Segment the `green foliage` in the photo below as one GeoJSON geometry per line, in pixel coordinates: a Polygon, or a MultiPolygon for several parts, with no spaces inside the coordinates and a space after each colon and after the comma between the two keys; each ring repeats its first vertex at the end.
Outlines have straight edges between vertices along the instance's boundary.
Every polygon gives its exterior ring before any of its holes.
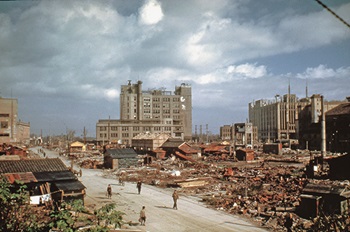
{"type": "Polygon", "coordinates": [[[76,219],[79,215],[79,213],[83,212],[85,209],[84,205],[82,200],[76,200],[72,202],[71,205],[72,209],[75,213],[75,214],[76,219]]]}
{"type": "Polygon", "coordinates": [[[40,227],[37,222],[36,217],[31,206],[28,204],[29,200],[29,195],[26,190],[26,186],[19,182],[16,182],[16,186],[20,186],[16,191],[13,185],[9,184],[6,180],[0,178],[0,231],[6,231],[10,232],[15,231],[22,231],[26,232],[37,231],[41,231],[40,227]]]}
{"type": "Polygon", "coordinates": [[[107,204],[103,206],[99,209],[95,211],[96,219],[97,217],[98,226],[100,226],[101,222],[104,222],[106,228],[109,225],[113,225],[116,227],[121,227],[123,217],[124,213],[119,211],[114,210],[116,206],[115,202],[110,204],[107,204]]]}
{"type": "Polygon", "coordinates": [[[54,228],[60,230],[58,231],[67,232],[72,232],[74,231],[73,227],[75,222],[71,214],[67,208],[67,205],[64,203],[62,203],[61,208],[57,210],[52,211],[50,214],[51,220],[52,220],[49,224],[50,228],[54,228]]]}

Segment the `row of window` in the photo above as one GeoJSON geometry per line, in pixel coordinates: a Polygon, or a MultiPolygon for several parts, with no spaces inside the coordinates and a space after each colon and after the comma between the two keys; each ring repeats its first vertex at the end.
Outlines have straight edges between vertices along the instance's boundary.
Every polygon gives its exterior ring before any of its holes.
{"type": "MultiPolygon", "coordinates": [[[[153,126],[153,131],[156,132],[161,132],[163,127],[163,131],[170,132],[172,128],[169,126],[162,127],[158,126],[154,127],[153,126]]],[[[129,137],[129,133],[124,133],[129,131],[127,127],[121,127],[124,128],[124,129],[122,133],[122,137],[125,138],[125,137],[129,137]]],[[[113,138],[117,138],[118,137],[118,133],[112,133],[109,135],[113,138]]],[[[107,138],[107,133],[100,133],[100,137],[103,138],[107,138]]],[[[181,131],[184,129],[181,127],[175,127],[174,130],[177,131],[181,131]]],[[[151,131],[151,128],[149,127],[144,127],[144,130],[142,131],[151,131]]],[[[139,131],[140,127],[133,127],[134,130],[132,131],[139,131]]],[[[100,127],[100,131],[104,131],[105,127],[100,127]]],[[[133,133],[133,137],[139,134],[140,133],[133,133]]]]}
{"type": "MultiPolygon", "coordinates": [[[[154,108],[168,108],[166,109],[175,108],[180,108],[180,104],[174,104],[170,105],[170,103],[165,103],[161,104],[159,103],[155,103],[151,105],[150,103],[144,103],[143,106],[145,108],[151,108],[151,106],[154,108]]],[[[137,107],[136,103],[134,103],[133,106],[135,108],[137,107]]]]}
{"type": "MultiPolygon", "coordinates": [[[[154,131],[161,131],[162,126],[149,127],[145,127],[133,126],[132,129],[132,131],[151,131],[151,129],[152,127],[154,131]]],[[[121,128],[122,132],[128,131],[131,129],[131,127],[123,126],[121,128]]],[[[106,131],[108,127],[106,126],[101,126],[99,127],[101,132],[106,131]]],[[[118,131],[118,127],[112,126],[111,128],[110,126],[110,131],[118,131]]],[[[163,127],[165,131],[171,131],[171,127],[166,126],[164,127],[163,127]]],[[[175,130],[182,130],[182,127],[175,127],[175,130]]],[[[166,121],[166,124],[170,125],[173,123],[170,121],[166,121]]]]}

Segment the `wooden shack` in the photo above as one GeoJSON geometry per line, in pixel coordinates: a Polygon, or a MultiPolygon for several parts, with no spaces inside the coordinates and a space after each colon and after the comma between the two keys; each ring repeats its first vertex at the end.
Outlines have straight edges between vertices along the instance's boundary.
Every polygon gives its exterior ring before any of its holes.
{"type": "Polygon", "coordinates": [[[63,202],[61,201],[82,200],[84,203],[85,187],[59,158],[50,159],[19,160],[12,160],[0,161],[0,175],[10,183],[16,185],[16,180],[23,182],[26,186],[30,194],[31,204],[39,204],[40,199],[48,201],[63,202]]]}
{"type": "Polygon", "coordinates": [[[133,149],[129,148],[114,148],[110,149],[106,149],[104,152],[104,167],[106,168],[115,169],[124,168],[128,168],[132,166],[136,166],[138,164],[139,158],[138,160],[138,155],[133,149]]]}

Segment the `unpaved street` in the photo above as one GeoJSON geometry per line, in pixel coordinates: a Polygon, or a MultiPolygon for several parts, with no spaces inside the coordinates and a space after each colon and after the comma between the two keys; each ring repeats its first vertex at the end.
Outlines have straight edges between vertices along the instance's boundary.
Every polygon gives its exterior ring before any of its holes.
{"type": "MultiPolygon", "coordinates": [[[[189,231],[206,231],[210,232],[235,231],[268,231],[264,228],[260,228],[241,218],[242,217],[235,216],[219,211],[208,208],[197,199],[192,197],[180,196],[178,203],[178,211],[172,208],[173,202],[171,196],[173,189],[161,189],[154,186],[143,185],[140,196],[137,192],[136,183],[130,183],[126,182],[124,186],[120,186],[116,178],[110,179],[103,177],[103,170],[83,169],[83,176],[79,178],[87,188],[86,191],[85,205],[89,208],[96,206],[97,208],[106,203],[115,202],[119,211],[126,213],[125,218],[126,221],[138,222],[139,213],[143,205],[146,207],[146,226],[127,226],[131,229],[142,231],[189,231]],[[106,195],[107,184],[111,184],[113,190],[112,199],[108,199],[106,195]]],[[[57,153],[46,150],[47,157],[58,157],[57,153]]],[[[65,161],[68,166],[69,162],[65,161]]]]}

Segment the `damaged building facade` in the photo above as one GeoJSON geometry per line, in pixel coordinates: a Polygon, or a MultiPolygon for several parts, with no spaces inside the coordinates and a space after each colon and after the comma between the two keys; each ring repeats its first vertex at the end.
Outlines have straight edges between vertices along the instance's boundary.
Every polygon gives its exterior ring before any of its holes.
{"type": "Polygon", "coordinates": [[[129,81],[128,85],[121,85],[120,104],[120,119],[102,119],[97,122],[96,127],[96,139],[101,144],[112,142],[116,142],[131,146],[132,138],[141,133],[167,133],[172,137],[181,138],[186,140],[192,138],[192,99],[191,86],[184,83],[175,87],[175,91],[166,91],[163,89],[143,90],[141,80],[134,84],[129,81]]]}
{"type": "MultiPolygon", "coordinates": [[[[331,110],[344,103],[345,102],[339,101],[327,101],[323,100],[323,96],[319,94],[313,94],[310,99],[310,103],[299,112],[298,119],[298,126],[297,128],[298,132],[299,148],[303,149],[314,150],[321,150],[321,118],[322,106],[324,107],[324,111],[326,115],[326,127],[327,125],[326,133],[328,134],[327,141],[331,142],[334,137],[329,136],[329,134],[333,129],[335,125],[332,121],[336,113],[336,112],[331,110]]],[[[337,131],[337,129],[334,130],[337,131]]]]}
{"type": "Polygon", "coordinates": [[[233,146],[236,148],[253,148],[258,142],[258,128],[251,123],[246,123],[248,122],[244,123],[236,123],[232,125],[225,125],[221,127],[220,128],[220,138],[225,141],[233,141],[233,146]]]}

